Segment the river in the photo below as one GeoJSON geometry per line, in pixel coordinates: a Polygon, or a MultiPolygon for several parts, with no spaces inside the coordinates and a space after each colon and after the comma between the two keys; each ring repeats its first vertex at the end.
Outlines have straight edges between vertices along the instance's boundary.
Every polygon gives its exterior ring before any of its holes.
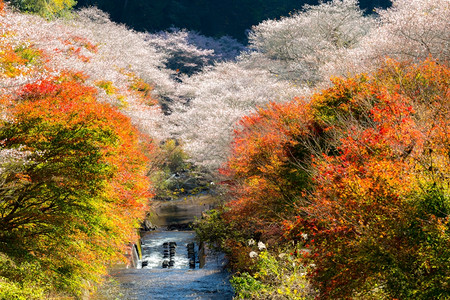
{"type": "Polygon", "coordinates": [[[176,300],[187,299],[210,299],[227,300],[233,298],[234,293],[229,282],[229,273],[224,270],[225,260],[222,254],[215,254],[200,246],[195,239],[195,232],[187,230],[167,230],[167,228],[185,228],[187,224],[193,221],[195,217],[200,217],[203,210],[208,209],[213,205],[206,196],[172,201],[163,201],[155,204],[154,213],[151,219],[152,223],[158,226],[157,230],[142,233],[141,240],[142,258],[137,264],[137,268],[117,268],[111,271],[112,279],[108,287],[101,291],[96,299],[118,299],[131,300],[164,299],[176,300]]]}

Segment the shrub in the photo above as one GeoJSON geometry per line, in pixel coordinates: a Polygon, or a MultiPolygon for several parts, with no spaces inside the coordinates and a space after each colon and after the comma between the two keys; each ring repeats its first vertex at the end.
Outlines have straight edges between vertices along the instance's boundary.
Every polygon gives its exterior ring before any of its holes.
{"type": "Polygon", "coordinates": [[[77,1],[71,0],[10,0],[11,4],[21,10],[21,11],[38,14],[46,18],[51,19],[57,17],[65,17],[69,15],[71,10],[75,5],[77,1]]]}

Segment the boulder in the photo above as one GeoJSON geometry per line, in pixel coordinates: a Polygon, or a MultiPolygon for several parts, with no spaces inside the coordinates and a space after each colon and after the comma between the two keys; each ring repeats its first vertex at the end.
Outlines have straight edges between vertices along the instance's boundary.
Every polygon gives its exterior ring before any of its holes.
{"type": "Polygon", "coordinates": [[[157,229],[157,226],[152,224],[147,218],[146,221],[145,219],[143,223],[142,222],[141,230],[146,231],[152,231],[157,229]]]}

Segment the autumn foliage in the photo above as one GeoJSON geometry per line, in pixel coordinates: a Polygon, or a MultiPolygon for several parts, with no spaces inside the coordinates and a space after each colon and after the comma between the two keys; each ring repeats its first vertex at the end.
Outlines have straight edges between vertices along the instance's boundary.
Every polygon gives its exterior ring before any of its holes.
{"type": "MultiPolygon", "coordinates": [[[[224,170],[225,174],[232,176],[232,200],[221,214],[229,230],[239,232],[243,243],[224,242],[231,252],[246,251],[245,239],[253,238],[266,241],[276,249],[281,249],[292,241],[305,248],[304,255],[298,256],[298,262],[308,265],[308,275],[320,298],[374,297],[387,298],[443,299],[449,296],[450,223],[449,175],[450,165],[449,90],[450,71],[446,65],[429,59],[419,65],[389,61],[375,74],[333,79],[333,86],[312,96],[310,101],[296,99],[286,104],[273,104],[242,120],[233,144],[233,154],[224,170]]],[[[234,261],[236,269],[243,268],[243,261],[234,261]]]]}
{"type": "Polygon", "coordinates": [[[11,274],[17,272],[13,281],[25,283],[28,275],[18,272],[25,262],[34,266],[29,272],[41,273],[40,277],[48,283],[47,289],[55,288],[76,295],[88,287],[86,279],[97,280],[105,271],[106,263],[118,262],[126,251],[125,245],[135,239],[133,235],[145,213],[150,191],[149,181],[145,175],[148,161],[144,153],[152,149],[142,149],[141,143],[144,139],[131,124],[129,119],[108,104],[96,102],[96,90],[83,85],[78,74],[63,74],[56,77],[51,77],[23,86],[8,111],[9,118],[1,123],[0,130],[1,149],[13,151],[17,157],[23,157],[22,161],[3,164],[1,197],[0,251],[9,258],[1,261],[2,264],[11,264],[9,269],[1,268],[3,278],[11,278],[11,274]]]}
{"type": "Polygon", "coordinates": [[[198,225],[199,237],[226,251],[236,272],[237,297],[263,299],[298,298],[441,299],[449,298],[449,122],[448,17],[447,0],[394,0],[392,8],[378,11],[378,16],[363,14],[355,0],[336,0],[309,7],[279,21],[265,21],[250,31],[250,52],[230,38],[215,40],[184,30],[152,34],[135,32],[110,21],[107,15],[94,7],[77,11],[73,19],[58,20],[54,17],[69,16],[74,0],[14,0],[0,2],[0,299],[86,298],[109,264],[121,260],[145,212],[151,188],[145,173],[158,182],[154,191],[163,196],[171,187],[174,173],[191,169],[191,163],[204,165],[212,172],[229,157],[221,172],[228,178],[215,177],[210,181],[226,183],[229,201],[223,208],[210,212],[198,225]],[[164,140],[159,152],[152,149],[154,141],[138,132],[130,123],[138,125],[140,130],[164,140]],[[13,7],[51,19],[18,13],[13,7]],[[347,74],[345,78],[328,79],[330,74],[347,74]],[[395,59],[406,62],[385,61],[387,56],[395,59]],[[363,70],[372,73],[355,75],[363,70]]]}
{"type": "MultiPolygon", "coordinates": [[[[110,86],[95,83],[113,83],[107,80],[95,81],[81,71],[66,71],[64,66],[55,66],[55,61],[48,49],[41,49],[32,42],[21,40],[8,22],[9,9],[0,21],[3,30],[0,36],[0,299],[16,299],[85,298],[103,279],[109,265],[126,262],[130,243],[137,241],[137,230],[148,209],[149,199],[153,196],[151,183],[147,176],[149,161],[153,151],[153,141],[135,128],[128,117],[110,102],[105,101],[96,85],[104,89],[110,86]]],[[[63,55],[87,63],[99,50],[89,39],[71,34],[60,41],[67,48],[63,55]]],[[[150,96],[151,86],[137,87],[139,92],[145,92],[145,102],[155,101],[150,96]]],[[[66,7],[72,1],[52,1],[58,9],[66,7]]],[[[0,2],[0,13],[4,13],[2,0],[0,2]]],[[[125,90],[124,102],[130,98],[125,90]]]]}
{"type": "Polygon", "coordinates": [[[419,299],[444,298],[449,295],[449,266],[446,262],[450,258],[449,245],[449,155],[450,151],[449,136],[449,69],[429,60],[418,66],[408,66],[392,63],[366,83],[361,83],[362,90],[350,99],[342,97],[338,108],[343,108],[338,119],[347,121],[343,124],[336,122],[327,126],[332,131],[338,131],[337,155],[324,154],[313,161],[317,172],[314,178],[317,188],[312,195],[314,202],[306,211],[324,228],[317,231],[316,243],[311,243],[315,250],[317,266],[312,276],[324,296],[332,297],[350,295],[354,291],[366,292],[378,284],[387,295],[397,298],[414,298],[419,299]],[[359,109],[357,118],[349,115],[354,108],[359,109]],[[367,109],[358,108],[358,102],[367,105],[367,109]]]}
{"type": "Polygon", "coordinates": [[[275,232],[281,233],[280,217],[290,215],[292,210],[301,205],[301,189],[307,189],[310,184],[309,173],[299,166],[307,167],[305,163],[308,159],[306,150],[296,141],[295,137],[307,139],[309,134],[307,121],[308,119],[307,104],[300,99],[296,99],[290,103],[284,104],[271,104],[268,109],[261,109],[257,114],[242,118],[240,124],[242,129],[236,131],[236,137],[233,143],[233,155],[222,173],[235,177],[235,184],[231,186],[235,199],[228,206],[232,209],[225,214],[228,219],[242,225],[241,231],[261,236],[275,232]]]}

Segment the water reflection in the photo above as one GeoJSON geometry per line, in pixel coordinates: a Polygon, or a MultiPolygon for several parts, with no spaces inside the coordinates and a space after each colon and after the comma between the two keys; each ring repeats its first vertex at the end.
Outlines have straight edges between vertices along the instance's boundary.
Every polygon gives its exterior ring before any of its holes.
{"type": "Polygon", "coordinates": [[[166,227],[175,224],[179,225],[192,223],[196,217],[200,218],[203,211],[211,210],[217,203],[217,199],[209,195],[199,195],[197,196],[191,196],[170,201],[153,201],[153,213],[151,214],[150,221],[155,225],[162,227],[166,227]]]}

